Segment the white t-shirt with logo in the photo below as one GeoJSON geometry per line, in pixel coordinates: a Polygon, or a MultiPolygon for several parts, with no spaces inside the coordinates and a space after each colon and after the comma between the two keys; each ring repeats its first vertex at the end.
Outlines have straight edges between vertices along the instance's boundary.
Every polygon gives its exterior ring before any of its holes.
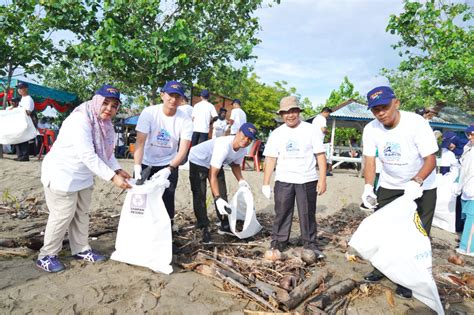
{"type": "MultiPolygon", "coordinates": [[[[394,129],[387,129],[376,119],[367,124],[363,132],[363,154],[366,156],[375,156],[376,150],[378,149],[379,158],[382,163],[382,170],[380,174],[379,186],[388,189],[404,189],[406,184],[417,174],[424,164],[423,158],[432,154],[438,151],[438,146],[431,128],[428,123],[422,116],[412,113],[400,111],[400,122],[394,129]]],[[[435,170],[424,180],[423,189],[432,189],[436,187],[436,171],[435,170]]]]}
{"type": "Polygon", "coordinates": [[[33,112],[35,107],[34,102],[31,96],[29,95],[25,95],[27,96],[22,96],[20,101],[19,103],[19,107],[23,108],[28,111],[33,112]]]}
{"type": "Polygon", "coordinates": [[[192,113],[193,123],[193,132],[208,133],[210,124],[212,118],[218,115],[214,106],[209,101],[203,100],[194,105],[192,113]]]}
{"type": "Polygon", "coordinates": [[[183,111],[177,110],[175,115],[170,117],[163,114],[163,103],[145,108],[140,115],[137,123],[136,130],[148,135],[145,144],[144,149],[143,164],[154,166],[161,166],[168,165],[177,154],[179,140],[191,140],[192,134],[192,124],[191,120],[183,111]]]}
{"type": "Polygon", "coordinates": [[[322,140],[314,131],[314,126],[306,122],[301,122],[296,128],[290,128],[285,124],[279,127],[272,132],[265,146],[264,156],[277,158],[275,176],[275,180],[288,183],[301,184],[317,180],[319,177],[316,168],[316,159],[315,154],[324,153],[325,149],[323,145],[322,140]]]}
{"type": "Polygon", "coordinates": [[[191,147],[189,155],[189,162],[208,168],[212,167],[220,169],[224,164],[228,165],[233,164],[241,165],[245,156],[247,153],[247,148],[241,148],[235,152],[231,144],[236,136],[224,136],[205,141],[195,146],[191,147]]]}
{"type": "Polygon", "coordinates": [[[238,132],[241,126],[242,125],[247,122],[247,120],[246,113],[240,108],[235,108],[231,110],[231,112],[230,119],[234,121],[234,122],[231,126],[231,134],[234,135],[238,132]]]}

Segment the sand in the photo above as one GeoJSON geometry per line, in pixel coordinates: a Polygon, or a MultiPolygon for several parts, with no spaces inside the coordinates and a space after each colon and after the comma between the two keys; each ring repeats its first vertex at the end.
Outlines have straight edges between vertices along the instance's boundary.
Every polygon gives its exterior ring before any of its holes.
{"type": "MultiPolygon", "coordinates": [[[[95,314],[138,314],[142,313],[177,314],[241,314],[245,310],[259,310],[258,306],[241,295],[226,291],[221,282],[192,272],[184,271],[177,265],[173,266],[175,272],[170,275],[155,273],[148,269],[111,261],[93,265],[75,261],[70,257],[69,249],[65,247],[60,259],[65,262],[67,270],[59,274],[48,274],[33,268],[37,253],[33,251],[26,257],[0,257],[0,313],[11,314],[62,314],[66,313],[95,314]]],[[[30,227],[45,224],[48,216],[40,180],[41,162],[34,158],[28,163],[14,162],[11,155],[7,155],[0,163],[0,191],[2,202],[10,195],[20,201],[30,198],[36,198],[37,215],[29,215],[24,211],[18,216],[0,212],[0,239],[18,237],[30,227]]],[[[346,211],[347,215],[360,214],[358,206],[364,182],[354,170],[336,170],[334,177],[328,177],[328,192],[318,198],[317,219],[326,218],[340,211],[346,211]]],[[[414,299],[408,300],[395,299],[395,307],[388,306],[384,292],[380,291],[367,297],[354,300],[347,309],[348,314],[433,314],[426,306],[414,299]]],[[[91,230],[94,220],[107,218],[111,229],[115,227],[125,194],[119,195],[120,191],[109,183],[96,178],[91,214],[91,230]]],[[[350,278],[360,281],[365,273],[371,270],[370,264],[346,262],[343,251],[329,246],[323,249],[327,255],[326,266],[334,272],[334,281],[350,278]]],[[[455,247],[455,235],[433,228],[434,256],[434,268],[448,264],[447,259],[455,247]]],[[[260,192],[264,174],[249,170],[242,173],[251,186],[255,200],[257,215],[273,214],[273,202],[265,199],[260,192]]],[[[176,201],[176,213],[192,216],[191,192],[189,188],[188,170],[180,170],[176,201]]],[[[115,233],[107,233],[91,240],[91,246],[108,255],[114,251],[115,233]]],[[[474,304],[471,299],[464,302],[450,305],[450,310],[470,313],[474,313],[474,304]]],[[[237,190],[237,183],[230,171],[226,171],[227,184],[230,195],[237,190]]],[[[124,169],[132,170],[132,160],[120,160],[124,169]]],[[[293,224],[292,237],[297,238],[299,233],[298,225],[293,224]]],[[[396,285],[385,279],[382,284],[391,290],[396,285]]],[[[469,260],[465,268],[472,269],[473,260],[469,260]]],[[[216,219],[213,213],[210,218],[216,219]]]]}

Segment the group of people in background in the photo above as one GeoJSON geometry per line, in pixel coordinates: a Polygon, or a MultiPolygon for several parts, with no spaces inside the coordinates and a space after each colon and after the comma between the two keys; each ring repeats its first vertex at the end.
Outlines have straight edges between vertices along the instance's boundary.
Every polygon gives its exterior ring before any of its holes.
{"type": "MultiPolygon", "coordinates": [[[[145,168],[151,167],[148,180],[156,174],[170,182],[162,197],[172,225],[175,214],[175,192],[179,175],[178,168],[187,157],[189,161],[189,178],[193,199],[193,208],[196,219],[196,228],[200,230],[203,243],[213,242],[206,205],[207,183],[209,181],[219,224],[218,234],[231,234],[228,218],[230,212],[223,166],[229,166],[239,186],[251,187],[242,174],[241,166],[249,145],[257,138],[258,130],[252,123],[247,122],[239,100],[233,100],[233,113],[224,128],[225,110],[218,113],[209,101],[209,92],[205,90],[201,93],[201,101],[188,111],[182,106],[186,101],[185,88],[179,81],[168,81],[160,92],[162,103],[145,108],[138,118],[133,173],[134,180],[141,180],[145,168]],[[210,127],[218,130],[215,137],[208,139],[210,127]],[[226,127],[230,125],[230,135],[225,135],[226,127]],[[217,122],[222,125],[212,127],[217,122]]],[[[119,90],[105,84],[96,93],[93,98],[77,107],[63,123],[57,140],[43,162],[41,179],[50,213],[47,224],[44,243],[36,262],[37,267],[48,272],[59,272],[66,267],[57,259],[67,229],[72,254],[75,258],[91,262],[101,261],[106,258],[92,249],[88,242],[89,211],[94,174],[122,189],[131,188],[131,175],[121,168],[113,153],[115,144],[112,120],[121,105],[119,90]]],[[[362,198],[364,206],[375,211],[404,195],[415,202],[425,231],[429,235],[436,202],[436,185],[435,181],[437,141],[427,121],[417,114],[399,110],[400,102],[390,87],[380,86],[367,93],[368,108],[376,118],[364,127],[363,135],[364,172],[365,182],[362,198]],[[375,189],[376,155],[380,160],[381,166],[379,182],[375,189]]],[[[270,249],[282,251],[288,246],[295,203],[298,207],[302,246],[314,252],[319,259],[326,257],[317,244],[316,204],[318,196],[326,192],[327,163],[323,141],[327,128],[325,120],[331,111],[326,109],[313,125],[302,120],[298,97],[288,96],[281,99],[278,113],[284,122],[270,134],[264,151],[265,163],[261,193],[268,199],[274,199],[275,216],[273,222],[270,249]],[[275,172],[275,184],[271,187],[271,179],[275,172]]],[[[459,152],[461,169],[455,193],[461,195],[466,222],[458,253],[473,255],[474,188],[474,125],[465,130],[469,141],[459,152]]],[[[375,269],[364,278],[371,283],[381,280],[385,275],[375,269]]],[[[447,135],[442,143],[447,149],[462,146],[447,135]]],[[[398,285],[396,293],[404,297],[412,297],[409,289],[398,285]]]]}

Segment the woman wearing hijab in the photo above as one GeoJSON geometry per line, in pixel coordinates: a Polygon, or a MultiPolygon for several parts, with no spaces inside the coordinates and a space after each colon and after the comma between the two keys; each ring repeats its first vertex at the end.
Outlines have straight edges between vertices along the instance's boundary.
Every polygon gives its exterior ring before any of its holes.
{"type": "Polygon", "coordinates": [[[64,270],[65,266],[59,261],[58,257],[66,231],[68,231],[70,248],[73,256],[77,259],[92,262],[104,261],[105,257],[92,250],[88,242],[89,216],[88,212],[90,208],[94,174],[122,189],[131,188],[127,181],[130,175],[121,168],[114,156],[114,131],[112,119],[116,114],[120,105],[120,94],[117,89],[109,85],[104,85],[96,93],[91,100],[80,105],[65,119],[60,130],[59,135],[50,152],[46,155],[42,164],[41,180],[44,187],[46,203],[49,209],[49,216],[44,237],[44,244],[40,251],[36,264],[37,268],[47,272],[58,272],[64,270]]]}

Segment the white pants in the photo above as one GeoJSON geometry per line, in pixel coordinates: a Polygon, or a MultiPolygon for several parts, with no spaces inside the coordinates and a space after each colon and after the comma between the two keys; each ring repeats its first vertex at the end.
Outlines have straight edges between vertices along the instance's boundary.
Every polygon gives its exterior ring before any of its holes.
{"type": "Polygon", "coordinates": [[[39,259],[49,255],[51,256],[58,255],[62,248],[62,244],[66,231],[68,231],[70,248],[72,256],[83,251],[90,249],[88,241],[89,217],[89,209],[92,197],[92,186],[76,192],[65,192],[52,189],[48,187],[44,187],[46,202],[49,209],[49,214],[44,237],[44,245],[40,250],[39,259]]]}

